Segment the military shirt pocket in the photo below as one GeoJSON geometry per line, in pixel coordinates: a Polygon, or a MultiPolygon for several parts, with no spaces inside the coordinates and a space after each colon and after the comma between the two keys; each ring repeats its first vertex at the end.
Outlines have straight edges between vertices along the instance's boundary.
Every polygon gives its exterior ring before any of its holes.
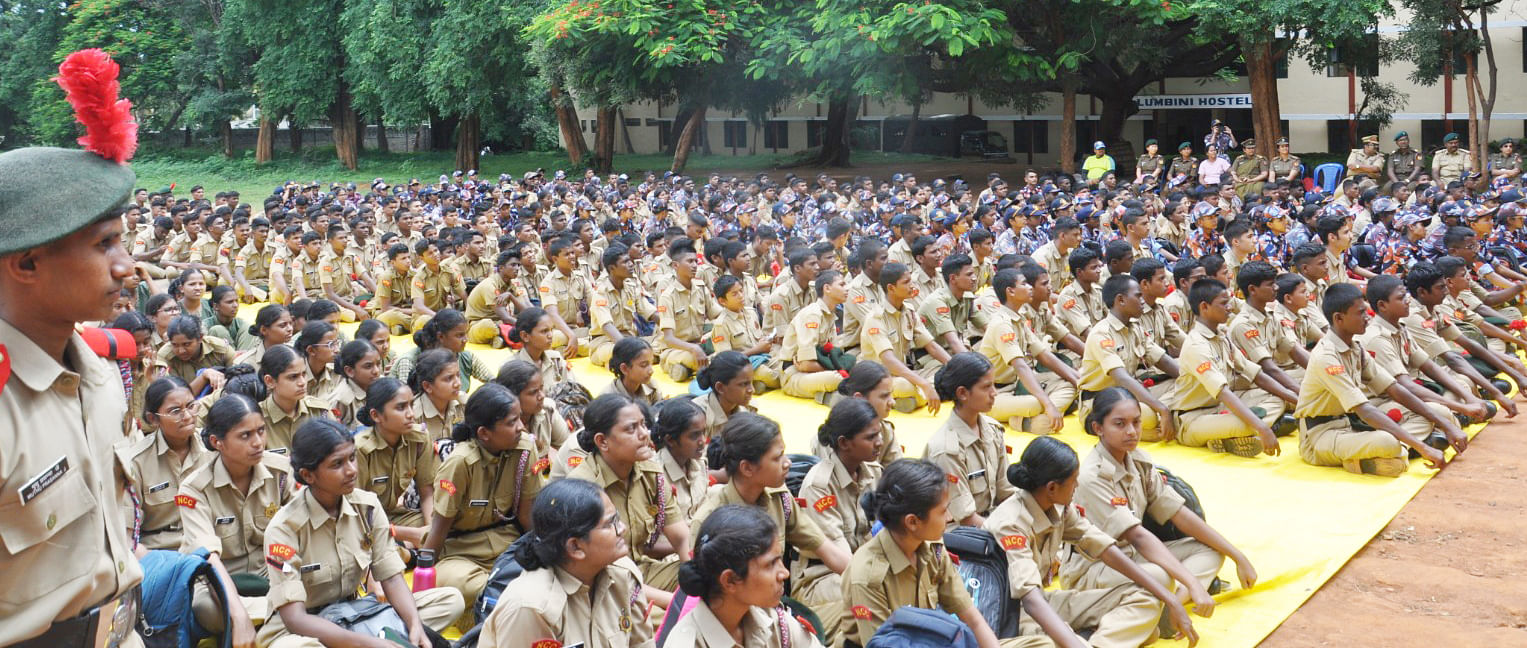
{"type": "MultiPolygon", "coordinates": [[[[87,485],[81,468],[73,468],[52,486],[43,488],[31,501],[23,504],[19,498],[0,506],[0,519],[6,520],[6,524],[0,525],[0,543],[8,553],[14,555],[49,540],[57,533],[96,507],[96,500],[87,485]]],[[[66,564],[83,564],[89,561],[66,561],[60,567],[67,569],[66,564]]],[[[50,588],[67,579],[55,579],[45,585],[50,588]]]]}
{"type": "Polygon", "coordinates": [[[178,491],[177,487],[167,480],[156,484],[149,484],[144,491],[143,499],[146,506],[166,505],[172,503],[178,491]]]}

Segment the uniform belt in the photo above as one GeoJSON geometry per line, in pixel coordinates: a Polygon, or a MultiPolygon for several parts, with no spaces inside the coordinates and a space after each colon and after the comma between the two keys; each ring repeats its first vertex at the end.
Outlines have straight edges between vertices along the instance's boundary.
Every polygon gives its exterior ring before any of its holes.
{"type": "Polygon", "coordinates": [[[154,529],[144,530],[140,532],[140,537],[152,535],[172,531],[178,531],[182,528],[180,524],[174,524],[163,527],[154,529]]]}
{"type": "Polygon", "coordinates": [[[140,589],[135,585],[131,590],[73,618],[54,622],[43,634],[13,645],[12,648],[117,648],[126,637],[134,632],[139,616],[140,589]]]}
{"type": "Polygon", "coordinates": [[[1339,415],[1318,416],[1306,417],[1302,419],[1307,429],[1328,423],[1349,417],[1349,414],[1337,414],[1339,415]]]}

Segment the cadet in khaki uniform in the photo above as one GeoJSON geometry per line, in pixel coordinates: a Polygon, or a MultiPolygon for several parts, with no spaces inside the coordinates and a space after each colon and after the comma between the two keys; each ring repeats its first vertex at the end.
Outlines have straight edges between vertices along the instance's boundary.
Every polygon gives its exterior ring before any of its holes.
{"type": "Polygon", "coordinates": [[[632,262],[623,246],[613,246],[604,253],[605,272],[593,285],[590,309],[590,360],[595,366],[606,367],[614,346],[620,338],[637,335],[636,317],[649,322],[656,314],[655,307],[642,292],[638,282],[633,280],[632,262]]]}
{"type": "Polygon", "coordinates": [[[485,256],[485,241],[480,233],[471,234],[471,240],[463,251],[449,262],[449,267],[467,282],[479,282],[494,273],[494,263],[492,259],[485,256]]]}
{"type": "Polygon", "coordinates": [[[816,255],[808,248],[793,250],[788,259],[791,274],[789,278],[779,278],[775,280],[776,285],[765,299],[763,305],[763,324],[765,329],[776,335],[782,335],[797,313],[801,312],[812,300],[812,283],[817,279],[818,271],[816,255]]]}
{"type": "Polygon", "coordinates": [[[214,455],[202,442],[195,428],[195,408],[190,391],[179,378],[165,377],[154,381],[145,398],[143,418],[149,433],[137,439],[125,439],[116,445],[116,454],[141,516],[136,525],[138,543],[149,549],[178,550],[181,542],[182,523],[175,498],[184,477],[212,459],[214,455]]]}
{"type": "Polygon", "coordinates": [[[397,243],[387,250],[389,267],[377,276],[377,293],[367,305],[373,317],[388,325],[391,334],[398,335],[419,329],[430,318],[426,315],[415,315],[412,296],[410,291],[411,255],[406,246],[397,243]]]}
{"type": "Polygon", "coordinates": [[[616,508],[589,483],[579,480],[565,480],[549,484],[533,509],[535,533],[540,542],[522,547],[516,558],[525,571],[506,587],[492,613],[483,623],[480,644],[485,648],[526,648],[538,645],[579,646],[610,648],[652,648],[652,628],[646,621],[646,606],[641,599],[642,583],[639,572],[626,557],[625,525],[616,508]],[[568,553],[571,546],[582,553],[576,558],[568,553]]]}
{"type": "Polygon", "coordinates": [[[1332,328],[1313,349],[1294,415],[1301,420],[1300,455],[1310,465],[1340,466],[1352,473],[1398,476],[1407,470],[1406,448],[1414,450],[1432,467],[1440,468],[1447,462],[1442,452],[1421,442],[1439,427],[1457,449],[1466,447],[1467,441],[1443,407],[1422,402],[1406,389],[1395,384],[1394,377],[1382,372],[1357,339],[1367,328],[1366,306],[1357,287],[1338,283],[1327,292],[1323,308],[1332,328]],[[1358,430],[1348,413],[1355,414],[1370,430],[1358,430]],[[1377,394],[1386,394],[1391,400],[1375,400],[1377,394]],[[1394,413],[1400,414],[1398,421],[1391,419],[1394,413]]]}
{"type": "Polygon", "coordinates": [[[668,253],[675,272],[674,277],[660,288],[657,304],[658,320],[654,337],[654,349],[666,374],[677,382],[684,382],[708,362],[707,354],[700,345],[704,337],[703,325],[712,319],[713,303],[709,291],[695,276],[697,258],[693,245],[681,239],[671,245],[668,253]]]}
{"type": "Polygon", "coordinates": [[[1160,186],[1165,164],[1164,158],[1159,153],[1159,146],[1156,139],[1152,138],[1145,141],[1145,152],[1137,159],[1135,183],[1142,183],[1146,176],[1151,176],[1155,178],[1156,186],[1160,186]]]}
{"type": "Polygon", "coordinates": [[[1420,400],[1440,404],[1449,410],[1477,422],[1494,416],[1491,408],[1473,392],[1469,380],[1433,362],[1426,348],[1414,342],[1402,320],[1410,314],[1409,296],[1399,278],[1389,275],[1382,275],[1370,281],[1366,292],[1369,305],[1376,315],[1370,322],[1367,331],[1358,337],[1382,373],[1393,376],[1397,384],[1408,390],[1420,400]],[[1440,395],[1421,385],[1417,380],[1424,376],[1436,382],[1444,391],[1440,395]]]}
{"type": "Polygon", "coordinates": [[[1432,176],[1439,186],[1444,187],[1454,181],[1460,181],[1472,171],[1472,162],[1469,151],[1460,148],[1459,137],[1456,133],[1449,133],[1443,137],[1444,149],[1434,153],[1432,163],[1432,176]]]}
{"type": "Polygon", "coordinates": [[[892,396],[898,400],[898,409],[908,413],[926,405],[932,413],[937,411],[939,400],[929,379],[949,359],[949,355],[938,345],[911,307],[910,300],[914,293],[907,267],[891,262],[881,272],[880,283],[887,296],[884,311],[871,315],[864,323],[859,345],[860,358],[878,361],[894,375],[892,396]],[[915,348],[928,352],[921,362],[911,361],[911,355],[915,348]]]}
{"type": "Polygon", "coordinates": [[[292,258],[289,263],[291,275],[298,284],[292,286],[293,299],[307,298],[312,299],[324,298],[321,279],[322,264],[321,253],[323,242],[318,232],[307,232],[302,237],[302,247],[292,258]]]}
{"type": "Polygon", "coordinates": [[[464,314],[469,323],[467,342],[478,344],[491,344],[497,349],[504,344],[499,327],[501,323],[513,323],[514,317],[510,314],[530,308],[529,296],[517,280],[521,267],[517,250],[501,254],[494,272],[484,278],[471,290],[466,301],[464,314]]]}
{"type": "Polygon", "coordinates": [[[942,286],[922,299],[918,314],[938,344],[951,354],[968,351],[972,340],[978,337],[988,324],[987,315],[975,305],[976,268],[971,258],[964,254],[955,254],[946,259],[940,269],[943,277],[942,286]]]}
{"type": "Polygon", "coordinates": [[[851,278],[844,274],[847,285],[847,297],[843,304],[842,339],[852,341],[848,346],[856,346],[862,327],[862,322],[875,312],[881,309],[885,301],[885,295],[878,282],[879,274],[888,261],[885,245],[875,239],[868,239],[861,242],[855,252],[861,272],[851,278]]]}
{"type": "Polygon", "coordinates": [[[178,377],[192,387],[193,392],[199,393],[208,387],[215,389],[221,387],[223,380],[222,370],[234,364],[235,351],[230,343],[218,337],[204,335],[201,322],[191,315],[180,315],[172,321],[168,342],[159,348],[156,354],[157,365],[165,368],[167,374],[178,377]]]}
{"type": "MultiPolygon", "coordinates": [[[[1081,246],[1071,252],[1066,262],[1074,280],[1057,293],[1058,305],[1055,311],[1060,320],[1072,334],[1085,339],[1093,325],[1103,320],[1109,307],[1103,299],[1100,284],[1103,265],[1096,252],[1081,246]]],[[[1052,291],[1055,285],[1052,278],[1052,291]]]]}
{"type": "Polygon", "coordinates": [[[673,486],[675,505],[685,520],[689,520],[702,502],[711,483],[704,457],[708,436],[705,430],[706,418],[703,410],[690,398],[679,397],[660,404],[657,408],[656,423],[652,432],[652,438],[658,454],[657,460],[662,464],[667,481],[673,486]]]}
{"type": "MultiPolygon", "coordinates": [[[[750,307],[744,297],[744,284],[731,275],[725,275],[717,281],[713,294],[719,303],[719,314],[709,334],[708,340],[712,354],[733,349],[750,357],[754,355],[770,355],[774,350],[776,340],[766,334],[758,319],[756,311],[750,307]]],[[[766,390],[758,388],[759,384],[768,389],[780,387],[780,374],[774,367],[778,362],[767,362],[754,368],[755,390],[761,392],[766,390]]]]}
{"type": "Polygon", "coordinates": [[[1276,301],[1277,287],[1276,270],[1264,261],[1252,261],[1243,266],[1237,277],[1237,283],[1245,297],[1245,305],[1232,317],[1226,333],[1232,345],[1249,361],[1260,366],[1262,371],[1296,394],[1304,374],[1303,362],[1309,358],[1307,353],[1292,331],[1294,321],[1285,326],[1269,310],[1276,301]]]}
{"type": "MultiPolygon", "coordinates": [[[[553,241],[550,247],[551,260],[554,266],[537,285],[542,308],[554,316],[553,348],[561,348],[568,345],[570,339],[581,339],[590,335],[583,319],[585,309],[592,310],[591,286],[577,270],[576,249],[571,239],[560,238],[553,241]]],[[[578,350],[586,352],[586,347],[579,343],[578,350]]]]}
{"type": "Polygon", "coordinates": [[[1129,274],[1141,284],[1143,304],[1141,317],[1137,320],[1143,333],[1174,356],[1181,350],[1186,337],[1183,327],[1190,325],[1192,318],[1184,319],[1180,324],[1162,303],[1170,288],[1170,274],[1159,260],[1149,256],[1135,259],[1129,274]]]}
{"type": "Polygon", "coordinates": [[[538,461],[535,442],[525,431],[520,415],[518,398],[502,386],[491,382],[480,387],[468,401],[468,417],[451,432],[455,446],[436,471],[434,510],[429,532],[421,548],[433,550],[440,559],[437,565],[437,583],[460,589],[470,609],[481,593],[494,560],[522,533],[522,522],[543,482],[534,469],[538,461]]]}
{"type": "Polygon", "coordinates": [[[1367,135],[1362,137],[1362,149],[1352,149],[1346,161],[1346,167],[1349,175],[1354,176],[1362,175],[1377,181],[1384,177],[1383,172],[1385,157],[1379,150],[1379,140],[1377,135],[1367,135]]]}
{"type": "Polygon", "coordinates": [[[1401,131],[1393,138],[1397,148],[1388,155],[1386,171],[1390,182],[1412,183],[1418,178],[1422,168],[1420,152],[1410,147],[1408,132],[1401,131]]]}
{"type": "Polygon", "coordinates": [[[1167,588],[1114,547],[1114,539],[1088,521],[1081,506],[1073,503],[1079,468],[1075,451],[1057,439],[1037,439],[1025,448],[1022,458],[1007,477],[1019,490],[995,509],[984,525],[1005,551],[1009,584],[1009,597],[1020,604],[1025,612],[1018,628],[1022,637],[1057,641],[1067,646],[1081,641],[1075,632],[1092,629],[1087,646],[1135,648],[1149,641],[1163,610],[1163,601],[1171,605],[1171,619],[1193,632],[1185,610],[1167,588]],[[1060,567],[1066,544],[1085,558],[1101,561],[1129,579],[1113,586],[1088,589],[1048,589],[1060,567]]]}
{"type": "Polygon", "coordinates": [[[1501,141],[1499,152],[1491,156],[1487,162],[1492,181],[1498,178],[1503,178],[1514,183],[1519,180],[1522,170],[1522,156],[1517,152],[1515,140],[1507,138],[1501,141]]]}
{"type": "Polygon", "coordinates": [[[411,282],[414,309],[417,314],[432,314],[465,301],[466,295],[465,283],[459,274],[441,264],[439,258],[440,252],[433,242],[422,242],[415,247],[422,264],[412,273],[411,282]]]}
{"type": "Polygon", "coordinates": [[[298,425],[306,419],[318,416],[331,416],[330,405],[316,396],[309,396],[307,390],[307,363],[289,346],[282,345],[269,348],[264,355],[268,358],[279,354],[282,358],[269,361],[273,364],[283,366],[277,374],[270,375],[261,370],[260,377],[266,385],[268,396],[257,406],[267,426],[268,441],[266,446],[270,451],[285,454],[290,446],[293,433],[298,425]]]}
{"type": "Polygon", "coordinates": [[[1178,150],[1179,155],[1173,158],[1169,164],[1166,180],[1169,184],[1178,177],[1182,177],[1190,181],[1197,177],[1198,159],[1192,156],[1192,146],[1190,142],[1185,141],[1180,143],[1178,150]]]}
{"type": "Polygon", "coordinates": [[[1075,400],[1077,376],[1074,370],[1053,353],[1054,345],[1033,330],[1030,318],[1019,313],[1030,303],[1033,292],[1020,270],[1009,268],[999,272],[993,283],[994,289],[1004,296],[1004,303],[993,313],[976,349],[993,365],[995,382],[1001,387],[1021,385],[1024,393],[999,393],[989,414],[1017,430],[1046,434],[1058,431],[1063,421],[1062,414],[1075,400]],[[1030,358],[1037,359],[1038,365],[1030,365],[1030,358]]]}
{"type": "Polygon", "coordinates": [[[355,450],[347,431],[335,421],[317,421],[300,430],[304,450],[315,447],[306,442],[311,437],[325,437],[318,447],[330,450],[321,456],[296,456],[303,483],[309,486],[278,511],[268,528],[264,556],[271,568],[268,601],[275,613],[260,630],[257,645],[276,648],[320,648],[342,637],[352,641],[366,636],[330,626],[322,638],[299,635],[287,625],[312,627],[323,622],[312,618],[328,604],[355,599],[357,590],[373,578],[383,589],[370,595],[383,596],[405,623],[410,642],[428,646],[423,627],[441,631],[465,610],[461,594],[451,587],[438,587],[412,594],[403,578],[404,564],[396,550],[385,511],[374,494],[356,487],[357,466],[353,463],[355,450]],[[349,457],[336,468],[328,463],[336,455],[349,457]]]}
{"type": "Polygon", "coordinates": [[[844,377],[837,371],[824,368],[818,360],[818,349],[829,343],[850,350],[838,338],[835,312],[848,296],[843,276],[834,269],[820,274],[816,286],[817,299],[797,313],[786,328],[777,361],[782,367],[782,388],[785,394],[800,398],[814,398],[837,388],[844,377]]]}
{"type": "Polygon", "coordinates": [[[1084,419],[1091,408],[1091,399],[1097,392],[1112,386],[1124,387],[1150,407],[1141,416],[1145,440],[1172,439],[1175,435],[1175,427],[1169,410],[1162,400],[1171,388],[1170,379],[1178,374],[1177,364],[1160,346],[1138,334],[1129,323],[1136,320],[1143,306],[1139,284],[1130,276],[1120,275],[1108,278],[1103,291],[1105,300],[1111,298],[1111,312],[1087,335],[1080,369],[1081,413],[1084,419]],[[1160,373],[1142,374],[1146,367],[1155,367],[1160,373]],[[1150,380],[1152,384],[1146,385],[1143,380],[1150,380]]]}
{"type": "Polygon", "coordinates": [[[515,325],[517,338],[522,346],[511,356],[510,360],[523,360],[537,367],[541,373],[544,387],[548,389],[567,381],[577,381],[572,375],[570,365],[561,353],[551,348],[552,330],[550,317],[538,308],[532,308],[521,312],[517,317],[515,325]]]}
{"type": "Polygon", "coordinates": [[[960,524],[978,527],[995,506],[1014,493],[1014,489],[1004,478],[1008,465],[1004,441],[1005,436],[1002,424],[986,415],[993,403],[995,394],[992,366],[982,355],[973,352],[956,355],[938,377],[938,396],[954,401],[953,410],[942,426],[929,439],[922,455],[945,471],[950,485],[948,511],[951,519],[960,524]]]}
{"type": "Polygon", "coordinates": [[[1293,181],[1298,179],[1301,171],[1300,167],[1302,163],[1298,156],[1291,155],[1289,142],[1286,137],[1280,137],[1276,143],[1275,155],[1269,160],[1270,181],[1283,180],[1293,181]]]}
{"type": "MultiPolygon", "coordinates": [[[[369,426],[355,434],[358,487],[376,495],[389,519],[396,526],[427,529],[433,508],[433,492],[438,463],[433,445],[427,435],[413,423],[411,390],[394,378],[380,378],[372,387],[379,407],[367,409],[359,418],[369,426]],[[411,487],[418,494],[420,510],[411,510],[402,505],[402,497],[411,487]]],[[[395,532],[399,539],[418,543],[419,538],[395,532]]]]}
{"type": "Polygon", "coordinates": [[[358,283],[370,285],[361,258],[347,254],[343,247],[338,251],[333,250],[335,246],[343,246],[348,242],[349,234],[343,231],[332,232],[319,261],[319,271],[318,280],[321,295],[339,305],[341,321],[352,322],[365,317],[365,311],[355,303],[362,295],[355,287],[358,283]]]}
{"type": "Polygon", "coordinates": [[[235,254],[233,272],[236,284],[240,289],[241,294],[246,300],[256,302],[265,301],[268,294],[269,282],[269,270],[275,245],[268,240],[269,225],[257,229],[248,243],[235,254]],[[261,228],[265,231],[264,236],[260,233],[261,228]]]}
{"type": "Polygon", "coordinates": [[[1284,399],[1295,400],[1295,394],[1263,372],[1262,367],[1237,351],[1220,329],[1229,317],[1229,292],[1223,284],[1211,278],[1194,284],[1190,294],[1190,302],[1197,312],[1197,318],[1188,334],[1178,361],[1183,370],[1177,377],[1167,398],[1176,419],[1179,443],[1192,447],[1207,447],[1213,451],[1253,457],[1263,452],[1273,456],[1280,453],[1279,443],[1271,427],[1281,418],[1286,406],[1284,399]]]}

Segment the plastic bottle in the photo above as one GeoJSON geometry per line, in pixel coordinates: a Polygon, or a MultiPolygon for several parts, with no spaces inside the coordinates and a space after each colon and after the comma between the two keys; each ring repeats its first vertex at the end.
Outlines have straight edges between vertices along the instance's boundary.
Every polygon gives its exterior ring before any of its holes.
{"type": "Polygon", "coordinates": [[[414,592],[420,592],[434,588],[436,585],[435,556],[432,550],[419,550],[416,566],[413,572],[413,579],[412,583],[414,592]]]}

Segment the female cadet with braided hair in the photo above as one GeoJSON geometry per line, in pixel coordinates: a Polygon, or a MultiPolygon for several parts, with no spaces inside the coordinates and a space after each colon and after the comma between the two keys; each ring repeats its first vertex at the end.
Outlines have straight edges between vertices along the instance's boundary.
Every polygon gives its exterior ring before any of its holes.
{"type": "Polygon", "coordinates": [[[1007,468],[1003,425],[986,415],[995,404],[996,392],[992,365],[982,354],[974,352],[957,353],[936,375],[934,381],[940,399],[954,402],[955,406],[946,422],[929,441],[923,456],[944,468],[952,487],[949,508],[954,520],[962,524],[980,526],[989,511],[1016,491],[1003,478],[1007,468]]]}
{"type": "Polygon", "coordinates": [[[548,401],[545,397],[545,384],[544,373],[531,362],[522,360],[510,360],[501,367],[494,382],[505,387],[520,399],[520,415],[528,432],[534,436],[538,453],[543,459],[543,465],[537,467],[536,472],[540,475],[549,464],[548,457],[569,440],[571,434],[566,421],[554,407],[548,407],[548,401]]]}
{"type": "Polygon", "coordinates": [[[531,307],[518,313],[513,327],[509,333],[509,339],[521,345],[520,349],[511,356],[510,360],[523,360],[532,364],[541,372],[544,388],[548,389],[564,381],[576,381],[564,356],[558,351],[552,348],[554,326],[551,316],[544,310],[538,307],[531,307]]]}
{"type": "Polygon", "coordinates": [[[675,499],[681,514],[687,521],[699,507],[711,482],[705,462],[707,443],[705,412],[694,401],[694,397],[685,395],[661,401],[657,406],[656,421],[651,434],[653,443],[668,480],[674,487],[675,499]]]}
{"type": "MultiPolygon", "coordinates": [[[[687,516],[681,513],[661,464],[656,461],[647,425],[647,412],[644,404],[622,395],[605,394],[591,402],[585,411],[585,427],[578,435],[578,444],[591,455],[568,473],[568,478],[592,482],[604,490],[628,526],[626,532],[631,557],[641,569],[644,583],[657,590],[670,593],[677,584],[678,565],[687,550],[690,538],[687,516]]],[[[652,591],[653,600],[665,600],[665,595],[652,591]]]]}
{"type": "Polygon", "coordinates": [[[564,479],[548,484],[537,497],[531,512],[535,530],[531,541],[518,546],[516,559],[525,571],[508,585],[483,626],[479,641],[480,648],[528,648],[550,639],[561,646],[581,645],[587,648],[650,648],[654,641],[641,599],[641,575],[622,559],[629,555],[625,522],[612,501],[598,486],[582,480],[564,479]]]}
{"type": "Polygon", "coordinates": [[[733,504],[718,508],[700,527],[693,558],[680,567],[680,583],[684,591],[700,601],[690,613],[675,624],[664,643],[669,648],[822,648],[816,636],[803,628],[779,603],[789,572],[783,564],[784,547],[775,521],[760,507],[733,504]]]}

